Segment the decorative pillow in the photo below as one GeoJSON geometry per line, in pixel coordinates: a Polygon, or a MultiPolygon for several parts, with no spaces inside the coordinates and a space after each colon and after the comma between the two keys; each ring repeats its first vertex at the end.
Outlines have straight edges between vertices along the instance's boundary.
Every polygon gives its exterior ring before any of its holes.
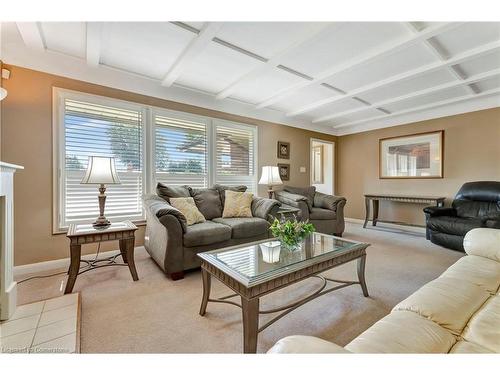
{"type": "Polygon", "coordinates": [[[197,207],[207,220],[211,220],[214,218],[220,218],[222,215],[222,210],[223,208],[218,190],[214,188],[189,188],[190,193],[197,207]]]}
{"type": "Polygon", "coordinates": [[[247,186],[243,185],[233,186],[222,185],[216,184],[212,187],[219,191],[220,197],[222,203],[222,207],[224,207],[225,203],[225,191],[227,190],[239,192],[244,192],[247,190],[247,186]]]}
{"type": "Polygon", "coordinates": [[[156,188],[157,194],[160,197],[169,202],[170,198],[189,197],[191,196],[189,190],[188,186],[184,185],[185,186],[169,186],[162,183],[158,183],[156,188]]]}
{"type": "Polygon", "coordinates": [[[312,186],[305,188],[296,187],[288,186],[284,186],[283,190],[293,194],[296,194],[301,195],[307,198],[307,202],[310,213],[311,212],[313,207],[314,198],[316,190],[316,186],[312,186]]]}
{"type": "Polygon", "coordinates": [[[185,216],[188,226],[198,223],[201,223],[206,221],[204,216],[202,214],[198,209],[192,197],[183,197],[179,198],[170,198],[170,203],[173,207],[177,209],[185,216]]]}
{"type": "Polygon", "coordinates": [[[222,216],[223,218],[238,217],[252,217],[251,205],[253,198],[253,194],[245,192],[236,192],[229,190],[225,190],[225,201],[224,210],[222,216]]]}

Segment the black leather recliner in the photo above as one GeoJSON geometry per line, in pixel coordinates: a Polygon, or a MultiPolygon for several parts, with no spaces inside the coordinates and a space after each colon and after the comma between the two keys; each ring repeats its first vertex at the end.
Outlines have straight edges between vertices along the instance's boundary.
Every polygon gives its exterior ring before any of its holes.
{"type": "Polygon", "coordinates": [[[465,183],[461,188],[455,197],[450,208],[442,207],[427,207],[423,209],[426,216],[426,238],[435,244],[460,251],[464,251],[463,244],[463,239],[466,233],[472,229],[480,227],[500,228],[500,181],[478,181],[465,183]]]}

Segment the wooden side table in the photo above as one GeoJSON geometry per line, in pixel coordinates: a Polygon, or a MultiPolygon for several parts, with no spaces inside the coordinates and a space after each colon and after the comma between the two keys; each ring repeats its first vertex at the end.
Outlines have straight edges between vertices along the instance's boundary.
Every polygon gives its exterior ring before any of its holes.
{"type": "Polygon", "coordinates": [[[134,254],[135,232],[138,228],[130,221],[112,223],[109,227],[98,229],[93,227],[92,224],[70,224],[67,236],[70,240],[70,257],[71,261],[68,273],[68,279],[65,290],[65,294],[71,293],[78,275],[93,269],[109,266],[123,266],[127,265],[134,281],[138,280],[134,259],[134,254]],[[94,261],[81,260],[81,246],[85,244],[97,243],[113,240],[119,240],[120,254],[105,259],[97,259],[94,261]],[[80,271],[80,263],[83,261],[89,265],[84,269],[80,271]],[[117,263],[115,260],[118,255],[121,255],[124,263],[117,263]],[[99,264],[104,262],[106,264],[99,264]]]}

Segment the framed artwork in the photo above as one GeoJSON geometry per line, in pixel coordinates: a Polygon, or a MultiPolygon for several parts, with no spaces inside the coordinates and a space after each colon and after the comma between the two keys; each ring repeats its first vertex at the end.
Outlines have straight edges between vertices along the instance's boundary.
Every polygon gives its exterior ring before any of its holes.
{"type": "Polygon", "coordinates": [[[281,159],[290,159],[290,144],[291,143],[278,141],[277,146],[277,157],[281,159]]]}
{"type": "Polygon", "coordinates": [[[279,174],[282,181],[289,181],[290,177],[290,164],[278,164],[277,167],[278,165],[279,174]]]}
{"type": "Polygon", "coordinates": [[[443,178],[443,150],[444,130],[380,139],[379,142],[379,178],[384,179],[398,179],[411,178],[415,179],[424,178],[443,178]]]}
{"type": "Polygon", "coordinates": [[[313,168],[312,175],[312,183],[315,184],[322,184],[324,183],[323,172],[323,160],[324,158],[323,145],[319,145],[312,147],[313,168]]]}

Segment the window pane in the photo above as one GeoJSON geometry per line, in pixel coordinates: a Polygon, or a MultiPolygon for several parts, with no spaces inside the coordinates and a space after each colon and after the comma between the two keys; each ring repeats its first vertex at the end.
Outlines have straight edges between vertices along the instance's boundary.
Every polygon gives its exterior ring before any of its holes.
{"type": "Polygon", "coordinates": [[[109,107],[81,101],[65,99],[64,104],[64,130],[65,140],[63,200],[63,211],[60,225],[64,227],[71,223],[93,221],[99,214],[97,195],[97,186],[80,184],[88,162],[88,156],[93,155],[115,157],[116,168],[121,181],[121,185],[108,185],[106,193],[107,197],[105,215],[110,219],[139,219],[143,218],[141,197],[143,188],[142,173],[142,112],[135,110],[130,110],[114,107],[109,107]]]}
{"type": "Polygon", "coordinates": [[[155,115],[154,119],[155,123],[155,157],[156,161],[155,172],[156,181],[172,185],[187,185],[195,187],[205,187],[208,185],[207,172],[207,125],[202,121],[186,120],[179,117],[155,115]]]}

